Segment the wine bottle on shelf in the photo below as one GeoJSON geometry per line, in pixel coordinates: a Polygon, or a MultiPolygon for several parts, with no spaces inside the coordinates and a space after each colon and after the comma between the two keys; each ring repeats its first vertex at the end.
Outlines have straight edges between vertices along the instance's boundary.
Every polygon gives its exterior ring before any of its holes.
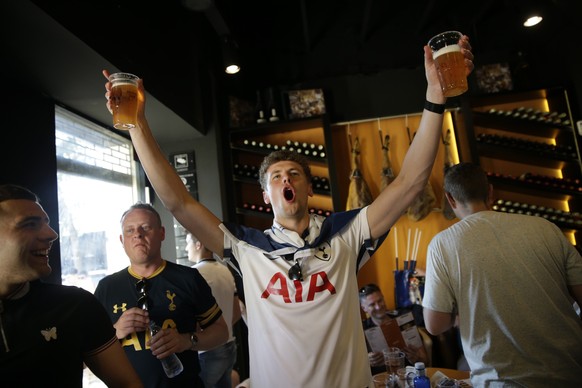
{"type": "Polygon", "coordinates": [[[256,100],[257,98],[255,110],[256,120],[258,124],[266,123],[265,111],[264,108],[263,104],[260,90],[256,90],[256,100]]]}
{"type": "Polygon", "coordinates": [[[313,176],[312,179],[312,185],[314,189],[319,190],[321,189],[321,185],[320,178],[317,176],[313,176]]]}
{"type": "Polygon", "coordinates": [[[272,122],[279,121],[278,111],[275,97],[274,96],[274,92],[273,88],[268,88],[266,93],[267,97],[267,104],[269,115],[269,121],[272,122]]]}

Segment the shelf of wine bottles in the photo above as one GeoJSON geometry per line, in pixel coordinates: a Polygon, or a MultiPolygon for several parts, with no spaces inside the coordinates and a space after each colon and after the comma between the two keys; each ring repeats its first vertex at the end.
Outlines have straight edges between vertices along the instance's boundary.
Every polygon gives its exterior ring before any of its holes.
{"type": "Polygon", "coordinates": [[[283,144],[274,144],[258,140],[244,139],[242,141],[231,145],[233,149],[243,150],[266,155],[273,151],[280,150],[289,150],[305,156],[312,161],[325,162],[327,157],[325,146],[321,144],[310,143],[293,140],[288,140],[283,144]]]}
{"type": "MultiPolygon", "coordinates": [[[[263,204],[248,203],[244,203],[242,208],[237,208],[237,213],[265,217],[273,218],[272,210],[271,206],[263,204]]],[[[328,216],[332,214],[331,210],[315,208],[309,208],[309,213],[324,216],[328,216]]]]}
{"type": "Polygon", "coordinates": [[[552,198],[561,199],[567,199],[570,197],[576,197],[582,200],[582,181],[579,179],[559,178],[535,174],[527,172],[519,176],[505,175],[491,172],[487,172],[490,183],[496,188],[501,189],[510,187],[512,191],[516,191],[528,194],[537,194],[544,193],[552,198]]]}
{"type": "Polygon", "coordinates": [[[516,160],[543,166],[548,164],[547,161],[554,160],[552,161],[577,163],[578,159],[576,151],[572,145],[557,145],[506,136],[492,134],[480,133],[476,138],[481,154],[507,160],[516,160]]]}
{"type": "Polygon", "coordinates": [[[578,212],[568,212],[549,207],[539,206],[538,205],[501,199],[496,199],[491,209],[498,212],[514,213],[545,218],[563,229],[582,230],[582,214],[578,212]]]}
{"type": "MultiPolygon", "coordinates": [[[[244,164],[234,164],[233,169],[234,179],[241,182],[260,184],[259,179],[259,166],[244,164]]],[[[325,195],[331,195],[331,191],[329,179],[327,177],[313,176],[312,179],[312,185],[314,193],[325,195]]]]}
{"type": "Polygon", "coordinates": [[[498,116],[509,117],[520,120],[532,122],[533,121],[555,126],[560,126],[566,128],[572,128],[571,122],[568,118],[568,114],[564,112],[555,112],[543,111],[522,106],[512,110],[505,110],[492,108],[487,112],[489,115],[498,116]]]}
{"type": "Polygon", "coordinates": [[[254,165],[242,164],[233,164],[233,173],[236,179],[240,181],[245,181],[249,182],[258,183],[259,177],[259,167],[254,165]]]}
{"type": "Polygon", "coordinates": [[[550,137],[555,137],[556,130],[569,132],[573,132],[573,127],[566,113],[550,112],[545,112],[529,108],[522,107],[512,110],[504,110],[492,108],[486,112],[473,111],[473,117],[475,124],[484,127],[506,130],[530,135],[550,137]]]}

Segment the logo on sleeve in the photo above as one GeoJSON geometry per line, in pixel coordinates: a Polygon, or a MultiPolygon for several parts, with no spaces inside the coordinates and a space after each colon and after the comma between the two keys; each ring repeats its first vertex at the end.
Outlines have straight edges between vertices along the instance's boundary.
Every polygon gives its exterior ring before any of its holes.
{"type": "Polygon", "coordinates": [[[57,338],[57,328],[55,327],[51,327],[53,328],[48,328],[45,330],[41,330],[41,333],[46,341],[48,342],[52,339],[56,340],[57,338]]]}

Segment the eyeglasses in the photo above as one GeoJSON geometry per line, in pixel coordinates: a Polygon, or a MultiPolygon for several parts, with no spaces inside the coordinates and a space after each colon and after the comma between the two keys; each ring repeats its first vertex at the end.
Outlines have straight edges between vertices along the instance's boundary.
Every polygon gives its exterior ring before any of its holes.
{"type": "Polygon", "coordinates": [[[137,302],[137,306],[145,310],[149,310],[149,300],[147,292],[147,283],[145,278],[141,278],[143,279],[138,280],[135,285],[136,289],[139,294],[139,296],[137,302]]]}
{"type": "Polygon", "coordinates": [[[288,272],[288,277],[292,280],[296,280],[303,281],[303,279],[302,270],[298,260],[296,260],[295,265],[291,266],[288,272]]]}

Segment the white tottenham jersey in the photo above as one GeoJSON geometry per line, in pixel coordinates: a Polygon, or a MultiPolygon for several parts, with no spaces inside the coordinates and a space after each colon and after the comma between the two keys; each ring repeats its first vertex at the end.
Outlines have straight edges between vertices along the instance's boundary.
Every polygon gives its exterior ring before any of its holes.
{"type": "MultiPolygon", "coordinates": [[[[361,320],[358,294],[357,271],[369,258],[373,248],[365,209],[333,214],[333,231],[321,225],[324,218],[312,215],[309,229],[311,236],[305,238],[305,246],[299,248],[290,246],[287,241],[273,242],[281,232],[266,238],[278,249],[264,249],[266,244],[256,241],[263,239],[274,230],[262,232],[248,228],[233,228],[233,233],[224,225],[220,226],[225,232],[225,257],[230,256],[231,264],[242,273],[249,331],[250,377],[252,387],[262,388],[271,387],[343,387],[352,388],[373,386],[361,320]],[[296,259],[301,263],[304,281],[290,280],[287,272],[296,259]],[[292,261],[282,258],[290,252],[294,252],[292,261]],[[307,241],[313,244],[313,233],[320,237],[311,247],[307,241]]],[[[282,233],[291,234],[295,242],[298,235],[288,230],[282,233]]]]}

